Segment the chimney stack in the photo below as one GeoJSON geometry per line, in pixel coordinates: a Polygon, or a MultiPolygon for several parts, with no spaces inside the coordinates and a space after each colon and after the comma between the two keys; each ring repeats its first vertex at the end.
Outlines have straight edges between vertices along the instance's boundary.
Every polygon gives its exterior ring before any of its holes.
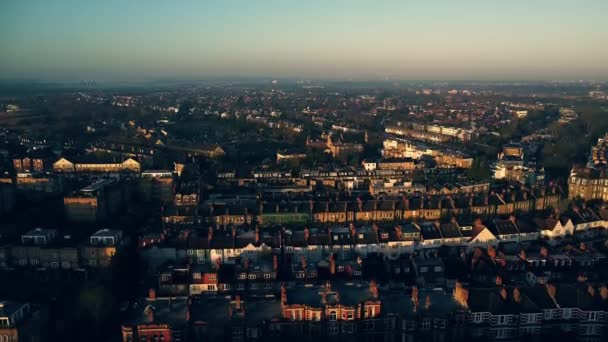
{"type": "Polygon", "coordinates": [[[209,227],[208,232],[208,240],[209,244],[210,244],[213,237],[214,231],[213,233],[213,228],[211,227],[209,227]]]}
{"type": "Polygon", "coordinates": [[[278,256],[275,254],[273,257],[273,268],[275,273],[278,272],[278,256]]]}
{"type": "Polygon", "coordinates": [[[335,259],[333,253],[329,255],[330,261],[330,274],[334,275],[336,272],[336,266],[335,259]]]}
{"type": "Polygon", "coordinates": [[[156,298],[156,292],[154,288],[149,288],[148,294],[148,298],[152,300],[156,300],[157,296],[156,298]]]}
{"type": "Polygon", "coordinates": [[[416,312],[418,307],[419,301],[418,297],[419,295],[419,291],[417,287],[415,285],[412,289],[412,297],[413,307],[413,311],[416,312]]]}
{"type": "Polygon", "coordinates": [[[378,297],[378,290],[376,282],[372,280],[370,283],[370,291],[373,298],[377,299],[378,297]]]}
{"type": "Polygon", "coordinates": [[[501,300],[507,300],[507,296],[508,296],[507,290],[503,287],[500,291],[499,293],[501,298],[503,299],[501,300]]]}
{"type": "Polygon", "coordinates": [[[588,285],[587,289],[587,293],[592,297],[596,296],[595,295],[595,290],[593,286],[592,285],[588,285]]]}
{"type": "Polygon", "coordinates": [[[258,226],[256,226],[255,231],[255,243],[258,244],[259,244],[260,240],[260,230],[258,226]]]}
{"type": "Polygon", "coordinates": [[[310,235],[310,232],[308,228],[305,228],[304,231],[304,237],[307,244],[308,244],[309,239],[310,235]]]}
{"type": "Polygon", "coordinates": [[[513,291],[513,298],[516,303],[519,303],[521,300],[521,294],[519,289],[517,288],[516,287],[513,291]]]}
{"type": "Polygon", "coordinates": [[[287,300],[287,293],[286,288],[284,283],[282,283],[281,286],[281,304],[284,305],[286,304],[287,300]]]}

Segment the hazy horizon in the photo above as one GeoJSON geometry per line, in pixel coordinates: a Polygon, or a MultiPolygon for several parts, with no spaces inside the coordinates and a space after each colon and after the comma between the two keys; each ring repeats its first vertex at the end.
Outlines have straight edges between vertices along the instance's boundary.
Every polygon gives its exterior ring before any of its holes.
{"type": "Polygon", "coordinates": [[[300,2],[278,1],[185,1],[147,0],[117,1],[20,0],[0,2],[0,41],[4,42],[0,54],[0,79],[28,79],[64,82],[84,79],[102,82],[137,82],[161,80],[186,80],[236,77],[347,80],[378,80],[387,78],[395,80],[505,80],[512,81],[608,79],[608,22],[604,18],[608,10],[608,1],[594,0],[570,1],[521,1],[499,2],[477,0],[456,2],[439,0],[411,3],[403,1],[312,1],[300,2]]]}

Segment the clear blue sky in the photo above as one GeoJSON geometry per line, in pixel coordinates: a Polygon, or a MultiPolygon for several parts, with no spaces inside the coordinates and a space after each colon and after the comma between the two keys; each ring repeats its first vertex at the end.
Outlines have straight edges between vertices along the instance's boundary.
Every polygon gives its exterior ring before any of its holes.
{"type": "Polygon", "coordinates": [[[330,78],[390,78],[402,79],[608,79],[608,0],[398,0],[394,1],[322,0],[191,0],[0,0],[0,79],[31,78],[54,80],[93,79],[103,81],[143,80],[161,78],[201,78],[215,76],[248,76],[330,78]]]}

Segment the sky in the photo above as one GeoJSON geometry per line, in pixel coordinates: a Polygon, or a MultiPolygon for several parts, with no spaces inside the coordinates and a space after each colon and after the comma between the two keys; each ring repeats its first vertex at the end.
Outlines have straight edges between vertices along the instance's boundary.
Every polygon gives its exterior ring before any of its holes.
{"type": "Polygon", "coordinates": [[[256,77],[320,79],[486,80],[551,80],[608,80],[608,0],[378,0],[374,1],[344,0],[9,0],[0,0],[0,79],[135,81],[162,79],[197,79],[225,77],[256,77]]]}

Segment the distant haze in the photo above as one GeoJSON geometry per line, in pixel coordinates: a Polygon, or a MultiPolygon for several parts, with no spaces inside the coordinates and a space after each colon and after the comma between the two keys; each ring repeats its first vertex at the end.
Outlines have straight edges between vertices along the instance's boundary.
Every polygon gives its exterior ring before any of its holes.
{"type": "Polygon", "coordinates": [[[321,78],[396,79],[608,79],[608,0],[443,0],[360,1],[356,0],[192,0],[0,0],[0,79],[88,80],[115,81],[242,76],[321,78]]]}

